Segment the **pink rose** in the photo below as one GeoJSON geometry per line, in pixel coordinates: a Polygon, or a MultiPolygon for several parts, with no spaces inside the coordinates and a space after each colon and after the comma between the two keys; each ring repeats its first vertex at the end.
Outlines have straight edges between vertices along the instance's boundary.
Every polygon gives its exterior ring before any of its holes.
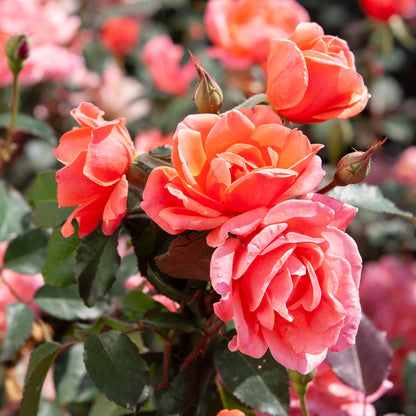
{"type": "Polygon", "coordinates": [[[245,416],[245,413],[237,409],[230,410],[224,409],[217,413],[217,416],[245,416]]]}
{"type": "Polygon", "coordinates": [[[295,29],[300,22],[309,21],[309,16],[306,10],[294,0],[210,0],[207,4],[204,22],[209,37],[214,45],[209,51],[210,56],[220,59],[224,66],[230,69],[247,69],[257,63],[264,67],[267,60],[267,49],[268,41],[272,38],[287,38],[295,29]]]}
{"type": "Polygon", "coordinates": [[[173,167],[159,167],[152,171],[148,179],[143,195],[142,209],[162,228],[169,233],[178,234],[185,230],[209,230],[220,226],[229,219],[241,213],[265,207],[271,207],[284,200],[313,190],[319,183],[324,173],[321,167],[321,160],[316,154],[322,146],[318,144],[313,144],[298,130],[292,130],[283,126],[279,117],[268,106],[257,106],[252,110],[248,108],[231,111],[222,116],[211,114],[198,114],[188,116],[178,125],[173,139],[172,156],[173,167]]]}
{"type": "Polygon", "coordinates": [[[416,350],[416,321],[415,317],[416,305],[416,262],[412,259],[405,259],[392,255],[384,255],[377,261],[368,262],[364,266],[360,293],[363,310],[366,314],[380,330],[386,331],[388,340],[400,342],[394,350],[390,378],[394,384],[393,392],[404,395],[403,380],[403,373],[406,357],[409,352],[416,350]]]}
{"type": "Polygon", "coordinates": [[[215,237],[208,236],[208,245],[219,245],[212,256],[210,276],[213,287],[221,296],[220,301],[213,306],[217,316],[224,321],[234,320],[237,333],[229,344],[230,351],[238,350],[258,359],[269,349],[276,360],[288,368],[306,374],[318,366],[325,358],[327,351],[340,351],[353,345],[360,318],[360,306],[358,292],[361,268],[361,258],[354,240],[343,231],[358,210],[339,201],[320,194],[308,194],[297,200],[284,201],[269,210],[258,210],[257,219],[254,214],[248,216],[244,214],[225,223],[215,237]]]}
{"type": "Polygon", "coordinates": [[[317,23],[300,23],[294,33],[287,39],[272,39],[269,44],[269,50],[267,66],[267,95],[271,104],[278,113],[295,123],[309,123],[320,122],[335,118],[347,118],[352,117],[362,111],[368,102],[369,94],[361,76],[356,72],[354,56],[345,41],[333,36],[325,35],[322,28],[317,23]]]}
{"type": "Polygon", "coordinates": [[[182,46],[174,44],[168,35],[160,35],[152,38],[147,42],[143,49],[141,56],[142,63],[146,67],[155,86],[162,91],[174,95],[182,95],[188,92],[190,84],[196,76],[196,71],[194,65],[190,59],[182,67],[180,63],[185,51],[182,46]]]}

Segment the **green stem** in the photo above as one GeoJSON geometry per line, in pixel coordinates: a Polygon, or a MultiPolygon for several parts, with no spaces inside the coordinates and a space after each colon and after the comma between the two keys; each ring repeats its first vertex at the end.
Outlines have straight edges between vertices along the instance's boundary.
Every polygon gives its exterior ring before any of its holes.
{"type": "MultiPolygon", "coordinates": [[[[259,104],[268,104],[269,102],[266,94],[262,93],[253,96],[249,98],[242,103],[235,107],[231,110],[230,111],[234,110],[238,110],[242,108],[251,108],[259,104]]],[[[228,113],[226,112],[227,113],[222,113],[224,114],[228,113]]]]}
{"type": "Polygon", "coordinates": [[[220,398],[223,409],[228,409],[227,403],[223,389],[220,382],[219,381],[217,377],[215,379],[215,383],[217,387],[217,388],[220,398]]]}
{"type": "Polygon", "coordinates": [[[13,75],[12,94],[12,108],[11,119],[6,139],[6,148],[10,147],[10,146],[12,142],[18,111],[19,105],[19,92],[18,73],[14,73],[13,75]]]}
{"type": "Polygon", "coordinates": [[[304,394],[300,395],[298,393],[298,396],[302,413],[303,416],[310,416],[307,406],[306,397],[306,391],[304,394]]]}

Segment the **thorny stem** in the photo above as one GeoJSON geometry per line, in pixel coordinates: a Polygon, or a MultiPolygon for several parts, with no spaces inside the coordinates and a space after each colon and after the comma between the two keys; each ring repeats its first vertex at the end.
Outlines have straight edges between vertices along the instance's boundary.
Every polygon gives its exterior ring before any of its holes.
{"type": "Polygon", "coordinates": [[[208,321],[205,330],[204,334],[197,343],[194,347],[189,355],[185,359],[180,367],[180,371],[184,371],[188,366],[199,354],[203,353],[210,337],[219,331],[219,329],[223,326],[224,322],[218,319],[215,320],[213,326],[209,319],[208,321]]]}
{"type": "Polygon", "coordinates": [[[169,386],[170,374],[170,367],[172,352],[172,340],[170,339],[164,338],[163,341],[164,348],[163,359],[163,378],[162,382],[158,385],[156,389],[165,389],[169,386]]]}

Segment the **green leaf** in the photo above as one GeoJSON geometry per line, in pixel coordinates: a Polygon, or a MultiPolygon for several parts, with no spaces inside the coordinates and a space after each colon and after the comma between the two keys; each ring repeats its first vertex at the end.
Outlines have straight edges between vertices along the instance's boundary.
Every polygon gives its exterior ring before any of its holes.
{"type": "Polygon", "coordinates": [[[332,197],[359,208],[363,208],[368,210],[377,212],[397,215],[410,221],[416,225],[416,217],[414,217],[412,213],[399,209],[393,202],[384,197],[380,189],[376,186],[365,184],[353,184],[343,187],[336,187],[327,194],[332,197]]]}
{"type": "Polygon", "coordinates": [[[74,208],[70,207],[59,208],[57,200],[57,183],[55,177],[57,171],[47,171],[39,173],[36,179],[28,191],[27,194],[35,206],[35,209],[33,217],[33,222],[40,227],[47,228],[60,226],[68,217],[74,208]]]}
{"type": "Polygon", "coordinates": [[[10,242],[7,248],[4,259],[4,267],[15,271],[19,273],[28,274],[33,274],[40,273],[45,262],[46,250],[49,240],[49,236],[48,232],[42,229],[31,229],[20,235],[10,242]]]}
{"type": "Polygon", "coordinates": [[[79,288],[79,293],[87,306],[93,306],[98,299],[102,298],[107,294],[115,280],[117,269],[120,263],[120,258],[117,251],[118,237],[117,232],[108,237],[103,235],[99,228],[82,240],[76,254],[75,269],[75,273],[79,288]]]}
{"type": "Polygon", "coordinates": [[[46,253],[46,260],[42,272],[46,284],[61,286],[66,286],[75,282],[74,263],[75,265],[75,252],[81,240],[74,234],[67,238],[64,238],[61,233],[60,229],[54,229],[49,242],[46,253]]]}
{"type": "Polygon", "coordinates": [[[135,320],[141,320],[144,314],[156,305],[156,301],[150,296],[145,294],[139,290],[134,290],[127,293],[122,302],[121,309],[130,319],[135,320]]]}
{"type": "Polygon", "coordinates": [[[104,302],[97,302],[95,306],[90,308],[85,305],[79,295],[76,285],[72,285],[65,287],[57,287],[46,285],[38,290],[35,296],[35,302],[45,312],[59,319],[66,320],[91,320],[96,319],[105,314],[109,308],[108,304],[104,302]]]}
{"type": "Polygon", "coordinates": [[[58,406],[52,403],[48,402],[44,402],[40,404],[39,409],[37,416],[69,416],[71,415],[67,412],[62,411],[58,406]]]}
{"type": "Polygon", "coordinates": [[[214,363],[218,373],[226,388],[245,405],[258,411],[264,413],[274,416],[287,416],[289,413],[290,397],[289,390],[289,378],[286,369],[282,366],[267,352],[261,359],[255,359],[238,352],[230,352],[225,342],[220,342],[217,346],[214,355],[214,363]]]}
{"type": "Polygon", "coordinates": [[[99,390],[106,395],[106,397],[119,405],[136,413],[148,397],[149,391],[149,371],[146,363],[140,355],[136,345],[125,335],[117,331],[110,331],[97,335],[93,335],[88,338],[85,344],[84,360],[87,371],[99,390]]]}
{"type": "Polygon", "coordinates": [[[4,241],[9,240],[24,231],[28,227],[30,222],[29,220],[31,211],[29,206],[19,192],[9,187],[5,182],[0,180],[0,241],[4,241]]]}
{"type": "Polygon", "coordinates": [[[82,344],[76,344],[67,349],[65,354],[60,355],[54,366],[54,378],[56,386],[57,396],[59,404],[64,405],[72,403],[80,403],[91,400],[96,395],[97,391],[86,371],[83,359],[83,354],[84,348],[82,344]]]}
{"type": "Polygon", "coordinates": [[[31,333],[32,325],[34,318],[34,314],[30,307],[26,306],[24,303],[15,303],[7,305],[7,331],[4,337],[3,344],[0,355],[0,361],[7,361],[13,356],[29,337],[31,333]]]}
{"type": "MultiPolygon", "coordinates": [[[[53,130],[48,123],[44,122],[29,115],[21,113],[17,115],[16,124],[16,129],[32,134],[32,135],[46,139],[53,144],[56,144],[55,134],[53,130]]],[[[0,127],[6,127],[10,123],[11,115],[10,113],[2,113],[0,116],[0,127]]]]}
{"type": "Polygon", "coordinates": [[[175,329],[181,332],[186,333],[197,332],[201,332],[201,330],[191,322],[189,320],[178,314],[170,312],[163,312],[165,313],[152,314],[144,317],[143,321],[147,326],[151,326],[156,328],[171,329],[175,329]]]}
{"type": "Polygon", "coordinates": [[[119,406],[113,402],[107,399],[104,395],[98,394],[90,413],[89,416],[119,416],[126,415],[127,413],[126,409],[119,406]]]}
{"type": "Polygon", "coordinates": [[[21,407],[20,414],[23,416],[37,416],[40,396],[42,386],[48,371],[60,350],[61,347],[59,343],[53,342],[48,342],[39,346],[31,355],[28,369],[25,378],[23,394],[23,398],[21,402],[21,407]]]}

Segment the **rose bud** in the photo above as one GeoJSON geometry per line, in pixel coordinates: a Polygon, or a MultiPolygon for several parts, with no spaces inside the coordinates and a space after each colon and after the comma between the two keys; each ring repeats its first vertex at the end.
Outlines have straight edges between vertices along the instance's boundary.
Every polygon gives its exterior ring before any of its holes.
{"type": "Polygon", "coordinates": [[[217,83],[208,73],[198,62],[194,56],[190,53],[199,77],[199,80],[196,87],[194,95],[194,99],[196,104],[198,108],[201,113],[209,113],[218,114],[223,102],[223,93],[221,89],[217,83]]]}
{"type": "Polygon", "coordinates": [[[371,167],[371,159],[376,150],[388,139],[386,137],[384,140],[373,145],[365,152],[355,151],[346,155],[339,160],[336,172],[334,176],[334,181],[338,186],[342,186],[350,184],[356,184],[364,180],[369,174],[371,167]]]}
{"type": "Polygon", "coordinates": [[[30,50],[30,44],[28,36],[24,34],[14,35],[9,38],[6,44],[5,49],[6,56],[8,57],[9,61],[8,60],[9,67],[14,74],[19,73],[23,67],[24,61],[28,58],[30,50]]]}

